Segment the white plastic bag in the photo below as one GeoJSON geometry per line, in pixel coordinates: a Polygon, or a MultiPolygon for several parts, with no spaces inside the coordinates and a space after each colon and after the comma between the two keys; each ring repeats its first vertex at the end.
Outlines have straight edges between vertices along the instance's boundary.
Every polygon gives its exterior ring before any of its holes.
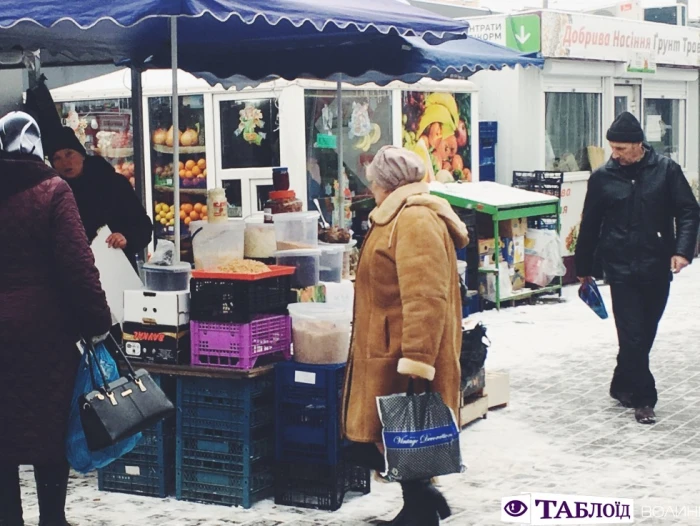
{"type": "Polygon", "coordinates": [[[525,249],[525,265],[526,281],[544,288],[549,285],[554,278],[566,275],[566,269],[562,258],[560,238],[557,232],[552,230],[528,229],[526,238],[525,249]]]}

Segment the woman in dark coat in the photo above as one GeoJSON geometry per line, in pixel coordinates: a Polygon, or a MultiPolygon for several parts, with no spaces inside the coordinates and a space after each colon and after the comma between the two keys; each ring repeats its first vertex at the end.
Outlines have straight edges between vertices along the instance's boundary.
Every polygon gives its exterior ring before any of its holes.
{"type": "Polygon", "coordinates": [[[68,183],[73,191],[88,238],[90,242],[95,238],[99,229],[107,224],[112,233],[107,241],[110,247],[123,250],[136,269],[136,255],[147,247],[152,238],[153,225],[130,184],[123,176],[119,175],[107,161],[98,156],[89,156],[71,128],[64,127],[44,141],[49,151],[48,156],[52,165],[68,183]]]}
{"type": "Polygon", "coordinates": [[[35,121],[27,114],[15,112],[0,120],[0,245],[3,250],[0,259],[0,456],[0,524],[7,526],[23,526],[18,469],[20,465],[34,465],[41,519],[40,526],[68,526],[64,514],[69,468],[65,455],[65,436],[73,388],[80,357],[76,344],[80,336],[97,340],[110,329],[111,316],[73,195],[68,184],[44,163],[39,130],[35,121]]]}

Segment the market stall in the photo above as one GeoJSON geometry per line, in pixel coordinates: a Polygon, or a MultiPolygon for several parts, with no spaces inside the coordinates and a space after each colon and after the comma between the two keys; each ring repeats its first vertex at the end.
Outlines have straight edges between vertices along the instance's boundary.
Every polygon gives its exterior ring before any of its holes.
{"type": "Polygon", "coordinates": [[[669,156],[681,165],[694,188],[698,188],[699,160],[695,146],[699,139],[698,67],[700,63],[700,29],[586,14],[549,11],[535,11],[511,16],[492,16],[470,19],[472,35],[525,52],[540,52],[545,58],[544,70],[522,69],[478,73],[472,79],[480,88],[480,117],[499,122],[499,136],[496,151],[496,181],[510,186],[514,171],[553,170],[565,172],[561,198],[561,242],[567,266],[571,268],[589,174],[610,154],[604,132],[621,111],[630,111],[642,121],[649,143],[659,152],[669,156]]]}

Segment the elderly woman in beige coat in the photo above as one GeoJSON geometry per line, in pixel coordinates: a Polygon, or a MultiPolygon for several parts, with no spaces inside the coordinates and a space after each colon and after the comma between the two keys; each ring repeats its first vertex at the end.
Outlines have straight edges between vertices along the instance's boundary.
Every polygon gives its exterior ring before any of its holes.
{"type": "MultiPolygon", "coordinates": [[[[353,444],[349,451],[353,461],[383,472],[385,465],[381,452],[382,428],[378,413],[376,397],[406,392],[410,378],[427,380],[457,416],[459,407],[461,328],[461,301],[455,248],[464,248],[468,242],[467,229],[445,200],[430,195],[428,185],[421,182],[426,169],[417,155],[402,148],[388,146],[381,149],[367,170],[377,207],[370,216],[371,228],[363,247],[357,271],[354,327],[350,358],[348,363],[343,410],[343,433],[353,444]]],[[[403,483],[404,508],[396,519],[386,524],[397,526],[432,526],[450,515],[449,505],[429,480],[403,483]]],[[[417,388],[426,382],[416,382],[417,388]]]]}

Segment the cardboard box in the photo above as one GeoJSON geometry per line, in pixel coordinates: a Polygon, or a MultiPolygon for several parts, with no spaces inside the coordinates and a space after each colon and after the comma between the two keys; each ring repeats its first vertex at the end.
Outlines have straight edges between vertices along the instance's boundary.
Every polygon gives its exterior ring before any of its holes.
{"type": "Polygon", "coordinates": [[[513,238],[526,235],[527,231],[527,218],[520,218],[516,219],[499,221],[499,236],[506,238],[513,238]]]}
{"type": "Polygon", "coordinates": [[[326,303],[326,287],[323,283],[318,285],[309,287],[302,289],[291,289],[291,303],[326,303]]]}
{"type": "Polygon", "coordinates": [[[501,238],[501,260],[507,263],[510,268],[514,265],[514,238],[501,238]]]}
{"type": "Polygon", "coordinates": [[[123,329],[123,335],[125,354],[134,362],[139,362],[179,365],[190,365],[191,348],[190,329],[189,324],[177,326],[147,324],[135,322],[125,322],[123,329]]]}
{"type": "MultiPolygon", "coordinates": [[[[495,268],[496,264],[496,240],[492,238],[485,239],[479,239],[478,245],[479,259],[479,268],[495,268]]],[[[503,248],[502,240],[499,239],[499,262],[504,260],[500,252],[503,248]]]]}
{"type": "Polygon", "coordinates": [[[512,270],[513,272],[511,276],[511,283],[513,291],[519,291],[525,288],[526,283],[525,264],[524,262],[514,264],[512,270]]]}
{"type": "Polygon", "coordinates": [[[129,290],[124,292],[124,322],[174,327],[181,326],[187,326],[189,322],[190,300],[189,292],[185,291],[169,292],[137,290],[129,290]]]}
{"type": "Polygon", "coordinates": [[[525,259],[525,236],[518,236],[513,239],[513,260],[514,264],[524,263],[525,259]]]}
{"type": "Polygon", "coordinates": [[[489,404],[489,408],[506,406],[509,402],[510,398],[509,377],[509,373],[504,371],[487,371],[485,380],[484,395],[488,396],[489,404]]]}

